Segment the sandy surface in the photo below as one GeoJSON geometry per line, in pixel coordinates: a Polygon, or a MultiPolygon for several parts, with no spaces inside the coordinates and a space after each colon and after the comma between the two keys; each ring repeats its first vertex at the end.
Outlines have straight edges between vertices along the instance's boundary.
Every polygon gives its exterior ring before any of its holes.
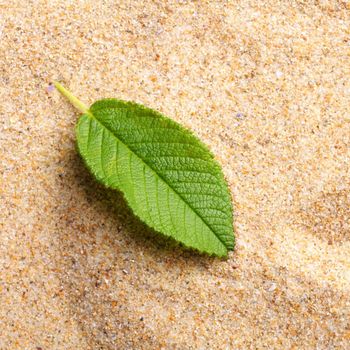
{"type": "Polygon", "coordinates": [[[349,43],[350,3],[346,1],[260,1],[231,2],[227,1],[55,1],[0,1],[0,213],[0,349],[350,349],[350,149],[350,48],[349,43]],[[201,256],[159,239],[132,216],[121,197],[98,186],[85,169],[76,153],[74,128],[79,115],[57,92],[46,89],[53,79],[60,80],[87,104],[106,96],[138,101],[159,110],[190,128],[210,147],[222,165],[230,187],[235,208],[236,250],[224,261],[201,256]]]}

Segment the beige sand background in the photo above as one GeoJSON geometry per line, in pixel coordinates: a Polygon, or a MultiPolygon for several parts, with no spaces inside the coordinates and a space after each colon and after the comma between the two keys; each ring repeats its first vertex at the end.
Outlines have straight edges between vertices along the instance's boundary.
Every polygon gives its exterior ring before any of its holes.
{"type": "Polygon", "coordinates": [[[350,3],[346,1],[91,1],[4,1],[0,2],[0,152],[1,159],[0,220],[0,349],[350,349],[350,171],[350,79],[350,3]],[[47,91],[48,84],[55,79],[60,80],[87,104],[104,97],[117,97],[142,103],[159,110],[191,129],[210,147],[221,164],[230,187],[235,208],[236,250],[224,261],[201,256],[158,238],[133,217],[120,196],[104,189],[92,179],[76,153],[74,129],[79,114],[55,91],[47,91]]]}

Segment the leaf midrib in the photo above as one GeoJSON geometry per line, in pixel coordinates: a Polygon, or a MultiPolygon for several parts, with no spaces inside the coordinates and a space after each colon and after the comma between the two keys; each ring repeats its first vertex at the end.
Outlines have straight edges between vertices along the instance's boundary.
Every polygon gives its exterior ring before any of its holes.
{"type": "MultiPolygon", "coordinates": [[[[170,186],[166,180],[159,174],[156,171],[152,166],[137,154],[126,144],[106,126],[89,110],[90,113],[84,113],[87,117],[95,119],[99,124],[107,130],[120,142],[132,153],[141,161],[162,181],[191,209],[201,220],[207,227],[215,236],[224,247],[227,251],[228,248],[224,241],[216,234],[204,218],[185,200],[180,193],[177,192],[174,188],[170,186]]],[[[118,108],[114,108],[112,109],[116,109],[118,108]]],[[[110,106],[109,109],[111,108],[110,106]]]]}

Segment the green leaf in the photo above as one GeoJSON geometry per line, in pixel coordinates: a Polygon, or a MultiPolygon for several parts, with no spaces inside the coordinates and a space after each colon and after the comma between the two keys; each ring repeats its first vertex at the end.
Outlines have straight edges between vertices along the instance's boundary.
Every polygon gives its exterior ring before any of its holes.
{"type": "Polygon", "coordinates": [[[232,207],[229,191],[220,167],[206,146],[190,132],[177,123],[159,113],[140,104],[113,99],[105,99],[95,102],[89,109],[58,83],[54,83],[58,90],[71,100],[74,105],[84,113],[80,118],[76,129],[78,149],[87,166],[97,179],[107,187],[121,191],[133,212],[144,222],[155,230],[201,252],[219,256],[227,256],[227,251],[234,249],[234,240],[232,220],[232,207]]]}

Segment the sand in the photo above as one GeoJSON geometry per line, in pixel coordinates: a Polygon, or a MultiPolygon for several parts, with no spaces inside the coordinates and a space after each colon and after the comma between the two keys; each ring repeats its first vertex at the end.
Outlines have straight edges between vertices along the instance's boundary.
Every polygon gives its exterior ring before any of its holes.
{"type": "Polygon", "coordinates": [[[0,160],[0,349],[350,349],[350,150],[350,54],[349,39],[350,3],[345,1],[65,1],[0,1],[0,160]],[[88,105],[99,98],[112,97],[137,101],[160,111],[193,130],[211,149],[222,166],[232,194],[237,245],[227,260],[209,258],[184,249],[156,236],[133,216],[120,195],[106,190],[92,179],[76,152],[74,128],[79,115],[59,94],[47,87],[52,80],[59,80],[88,105]]]}

